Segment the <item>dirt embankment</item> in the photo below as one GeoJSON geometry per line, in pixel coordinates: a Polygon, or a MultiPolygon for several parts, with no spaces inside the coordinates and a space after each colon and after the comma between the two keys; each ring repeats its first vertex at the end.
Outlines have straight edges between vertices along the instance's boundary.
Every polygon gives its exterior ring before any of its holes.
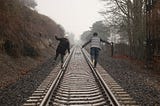
{"type": "Polygon", "coordinates": [[[18,0],[0,0],[0,76],[1,74],[0,81],[0,88],[4,87],[11,83],[15,82],[24,75],[32,68],[37,66],[37,65],[42,63],[47,59],[51,57],[55,53],[55,49],[57,45],[57,43],[54,38],[55,35],[62,36],[64,35],[64,29],[59,25],[55,22],[46,16],[39,14],[38,12],[27,7],[18,2],[18,0]]]}

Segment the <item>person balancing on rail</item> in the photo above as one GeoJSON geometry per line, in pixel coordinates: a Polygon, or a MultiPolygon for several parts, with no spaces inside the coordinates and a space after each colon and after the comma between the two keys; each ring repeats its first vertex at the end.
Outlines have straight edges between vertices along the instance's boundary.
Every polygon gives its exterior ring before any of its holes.
{"type": "Polygon", "coordinates": [[[90,50],[91,60],[94,66],[95,69],[97,64],[99,53],[99,52],[101,49],[101,42],[106,42],[104,43],[111,44],[108,42],[103,40],[99,37],[97,32],[94,32],[93,35],[89,41],[85,43],[82,47],[83,48],[90,43],[91,43],[90,48],[90,50]]]}
{"type": "Polygon", "coordinates": [[[56,62],[57,58],[59,55],[60,53],[61,59],[61,69],[62,67],[64,59],[63,61],[63,59],[65,55],[67,49],[69,54],[70,52],[70,45],[69,40],[65,37],[61,38],[57,38],[59,37],[55,36],[56,40],[60,41],[57,47],[56,51],[56,55],[54,59],[55,59],[56,62]]]}

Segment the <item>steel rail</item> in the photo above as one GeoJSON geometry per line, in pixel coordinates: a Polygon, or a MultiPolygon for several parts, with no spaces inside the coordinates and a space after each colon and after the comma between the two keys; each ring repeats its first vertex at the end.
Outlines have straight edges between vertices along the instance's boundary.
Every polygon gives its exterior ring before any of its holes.
{"type": "Polygon", "coordinates": [[[72,47],[71,52],[66,58],[63,65],[62,66],[62,67],[58,73],[56,77],[52,82],[52,79],[50,78],[47,78],[51,76],[50,74],[48,77],[46,77],[47,81],[49,80],[49,83],[47,82],[46,81],[42,82],[42,84],[38,87],[36,91],[33,92],[32,96],[29,97],[27,101],[22,105],[25,106],[44,106],[48,105],[49,101],[48,101],[51,97],[52,92],[54,92],[54,91],[58,85],[58,84],[63,76],[67,67],[68,64],[72,56],[74,49],[74,47],[72,47]],[[39,92],[41,93],[37,95],[36,93],[40,93],[39,92]],[[42,85],[43,87],[41,88],[40,86],[42,85]],[[39,96],[38,98],[35,96],[39,96]],[[44,87],[45,86],[47,87],[44,87]]]}
{"type": "MultiPolygon", "coordinates": [[[[95,105],[100,106],[101,103],[110,104],[109,106],[114,106],[128,105],[132,104],[132,100],[130,101],[127,100],[131,98],[128,96],[122,97],[124,96],[118,96],[118,101],[117,99],[117,95],[115,98],[115,92],[110,89],[110,85],[107,85],[100,73],[102,72],[94,68],[89,57],[90,57],[87,51],[83,49],[82,49],[81,53],[75,51],[76,46],[75,48],[74,46],[70,54],[66,58],[61,70],[56,75],[58,76],[55,76],[53,81],[50,81],[53,83],[46,84],[42,84],[42,86],[50,85],[48,86],[50,87],[44,87],[45,89],[46,90],[38,90],[34,92],[43,92],[43,95],[41,95],[41,98],[34,103],[36,100],[30,101],[29,100],[30,104],[29,103],[23,106],[51,106],[57,106],[56,103],[60,104],[58,106],[62,104],[65,105],[84,105],[87,103],[84,98],[88,93],[88,99],[87,101],[95,105]],[[82,69],[82,71],[80,71],[81,74],[77,76],[76,74],[72,73],[73,71],[69,70],[72,66],[74,67],[74,63],[72,64],[69,64],[70,60],[72,62],[76,61],[71,59],[76,57],[73,57],[73,54],[77,56],[80,55],[75,53],[79,53],[81,54],[81,59],[83,57],[84,57],[83,61],[85,61],[87,68],[88,72],[87,73],[93,77],[91,77],[90,77],[92,81],[86,85],[84,87],[84,82],[82,81],[86,80],[87,80],[88,76],[86,79],[83,77],[84,80],[82,80],[81,78],[83,74],[81,73],[85,73],[84,69],[86,68],[84,66],[82,69]],[[83,88],[84,89],[78,88],[80,89],[76,89],[68,90],[67,88],[68,86],[72,88],[76,83],[73,82],[77,80],[73,80],[69,78],[72,77],[67,75],[71,75],[69,74],[65,75],[65,73],[70,73],[70,71],[71,71],[73,79],[74,78],[81,79],[82,86],[79,86],[83,88]],[[98,98],[100,99],[95,99],[91,102],[92,101],[88,101],[89,100],[92,100],[94,98],[98,98]],[[101,93],[100,97],[96,95],[100,94],[101,93]],[[94,95],[91,97],[89,97],[89,95],[94,95]],[[95,102],[97,101],[101,100],[100,101],[102,102],[95,102]],[[64,94],[60,95],[58,94],[62,93],[64,94]],[[95,80],[93,82],[92,78],[95,80]],[[95,92],[95,89],[99,89],[97,90],[95,92]],[[97,104],[95,103],[99,103],[99,105],[97,104]],[[64,101],[68,100],[67,101],[67,102],[64,101]],[[47,88],[47,92],[46,89],[46,88],[47,88]],[[70,99],[67,98],[72,98],[70,99]],[[67,81],[68,79],[68,83],[67,81]],[[89,86],[89,90],[88,88],[89,86]]],[[[132,106],[137,106],[134,102],[132,106]]],[[[82,64],[78,62],[78,65],[82,64]]],[[[32,97],[30,98],[34,98],[36,97],[32,97]]],[[[125,91],[124,94],[126,94],[125,91]]]]}
{"type": "Polygon", "coordinates": [[[45,106],[50,102],[48,100],[50,99],[52,95],[51,95],[57,87],[60,81],[63,76],[68,65],[73,53],[74,49],[74,47],[72,51],[70,54],[69,54],[63,65],[61,70],[60,71],[58,75],[54,81],[51,85],[48,91],[44,97],[42,101],[39,106],[45,106]]]}
{"type": "Polygon", "coordinates": [[[100,85],[104,91],[106,96],[108,95],[110,99],[112,102],[113,106],[121,106],[118,101],[115,97],[110,89],[107,84],[106,84],[101,76],[96,70],[93,66],[91,61],[88,55],[87,56],[88,52],[86,50],[82,49],[82,52],[84,56],[85,57],[87,62],[93,73],[93,74],[97,80],[98,81],[98,85],[99,83],[100,85]]]}
{"type": "MultiPolygon", "coordinates": [[[[103,94],[103,91],[102,91],[99,83],[98,85],[96,79],[97,79],[95,75],[93,75],[92,69],[88,67],[90,71],[90,74],[92,77],[89,78],[92,78],[93,76],[94,81],[95,81],[94,84],[95,85],[85,85],[85,88],[83,88],[84,87],[84,83],[83,81],[80,77],[81,75],[82,74],[73,76],[76,77],[78,79],[80,78],[82,81],[81,80],[82,85],[79,89],[73,89],[68,91],[67,88],[67,86],[70,86],[65,84],[67,84],[67,80],[72,81],[68,83],[72,84],[70,85],[71,89],[72,87],[74,88],[76,84],[76,83],[73,82],[77,80],[75,80],[72,82],[73,81],[68,79],[70,79],[67,75],[65,76],[64,74],[64,80],[66,80],[60,83],[62,83],[57,89],[53,96],[52,101],[51,99],[51,104],[52,106],[56,105],[61,106],[62,104],[65,105],[69,106],[70,105],[85,105],[89,104],[95,106],[93,105],[99,106],[103,104],[111,106],[113,106],[113,104],[111,100],[103,94]],[[99,89],[95,91],[95,86],[97,86],[96,89],[99,89]],[[85,101],[85,99],[87,95],[87,99],[85,101]],[[93,97],[89,97],[92,95],[93,95],[93,97]],[[91,86],[92,86],[94,87],[92,88],[91,86]],[[81,90],[81,88],[82,86],[82,88],[81,90]],[[93,89],[93,93],[92,91],[93,89]],[[93,102],[92,100],[93,98],[93,102]],[[83,90],[84,89],[86,90],[83,90]],[[67,96],[68,95],[70,96],[67,96]],[[101,96],[98,96],[99,95],[101,96]],[[95,98],[97,99],[94,99],[95,98]],[[89,101],[90,100],[92,101],[89,101]]],[[[77,72],[75,71],[71,71],[72,73],[77,72]]],[[[86,77],[84,77],[82,78],[87,80],[86,77]]],[[[83,60],[87,63],[89,61],[83,60]]],[[[69,72],[71,70],[67,70],[69,74],[69,72]]],[[[85,70],[81,71],[82,73],[86,71],[83,71],[85,70]]],[[[85,59],[84,55],[82,54],[82,55],[84,58],[85,59]]],[[[81,54],[83,52],[80,50],[81,54]]],[[[77,55],[76,53],[75,51],[75,55],[77,55]]],[[[78,49],[80,49],[79,46],[78,49]]],[[[73,58],[75,58],[74,56],[73,58]]],[[[114,106],[116,106],[115,104],[114,106]]],[[[72,67],[72,64],[71,65],[72,67]]]]}

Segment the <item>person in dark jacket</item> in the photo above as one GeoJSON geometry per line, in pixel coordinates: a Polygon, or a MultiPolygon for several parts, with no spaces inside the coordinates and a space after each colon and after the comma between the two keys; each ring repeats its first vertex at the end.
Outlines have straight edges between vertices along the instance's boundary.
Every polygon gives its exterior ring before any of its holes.
{"type": "Polygon", "coordinates": [[[59,38],[56,36],[55,35],[56,40],[60,41],[57,47],[56,51],[56,55],[54,59],[56,60],[59,55],[61,56],[61,62],[63,65],[63,59],[67,49],[69,54],[70,52],[70,44],[68,39],[66,38],[59,38]]]}

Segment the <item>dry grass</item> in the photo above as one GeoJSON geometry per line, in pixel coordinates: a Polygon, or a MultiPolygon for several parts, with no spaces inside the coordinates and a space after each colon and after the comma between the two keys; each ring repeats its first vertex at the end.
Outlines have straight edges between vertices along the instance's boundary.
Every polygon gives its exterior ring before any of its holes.
{"type": "Polygon", "coordinates": [[[0,81],[0,88],[2,88],[8,86],[10,84],[15,82],[23,76],[27,74],[30,70],[31,69],[41,63],[41,61],[37,59],[33,59],[28,57],[14,58],[9,57],[11,56],[5,55],[0,55],[0,76],[1,74],[0,81]]]}

